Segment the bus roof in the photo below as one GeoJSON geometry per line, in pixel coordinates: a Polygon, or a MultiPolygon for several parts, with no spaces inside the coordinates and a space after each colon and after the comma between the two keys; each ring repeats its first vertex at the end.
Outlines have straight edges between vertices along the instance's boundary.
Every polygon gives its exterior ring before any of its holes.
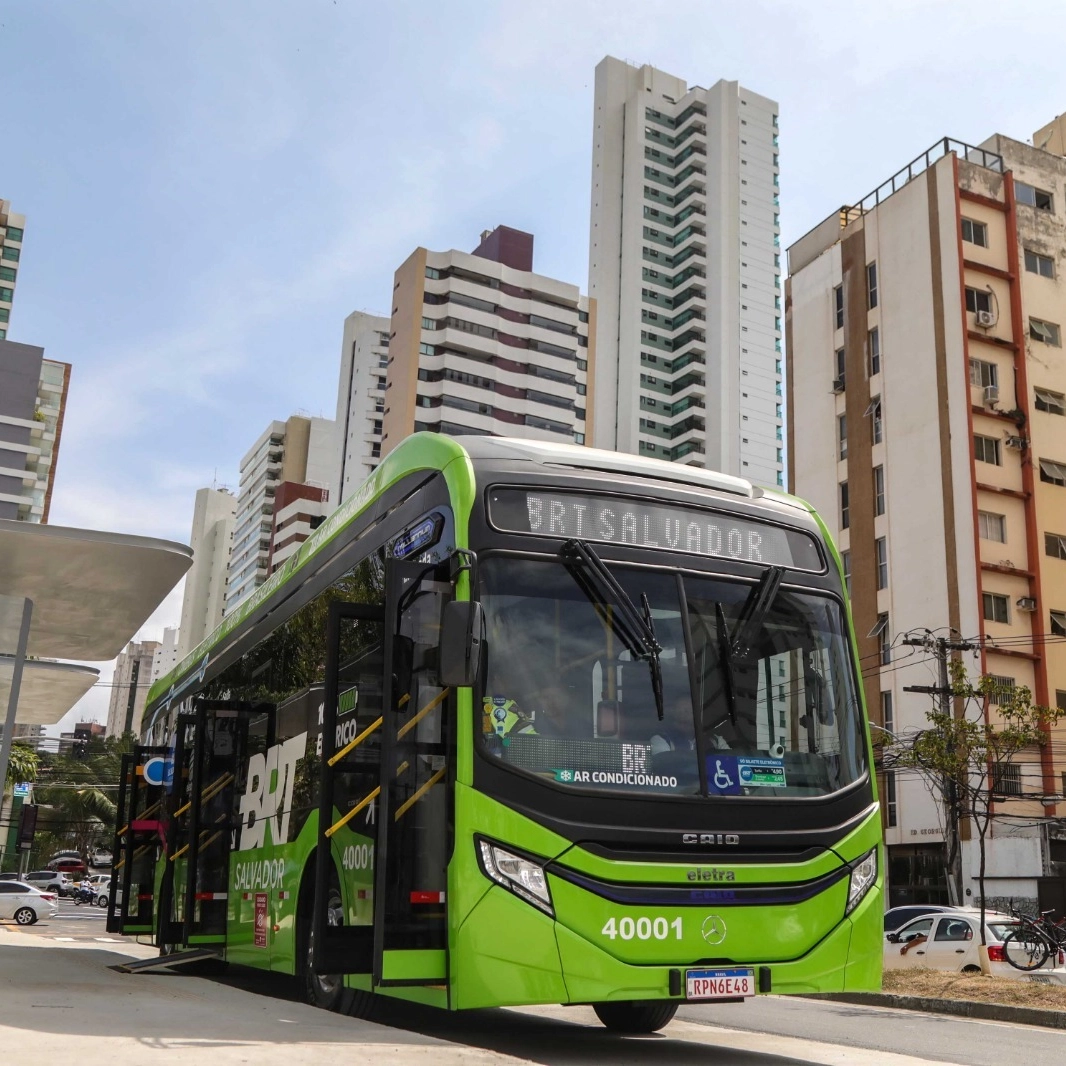
{"type": "Polygon", "coordinates": [[[612,472],[628,476],[636,476],[727,492],[751,499],[762,493],[751,482],[735,476],[664,460],[608,451],[585,446],[516,438],[464,435],[453,438],[473,460],[509,459],[524,460],[544,466],[556,466],[612,472]]]}

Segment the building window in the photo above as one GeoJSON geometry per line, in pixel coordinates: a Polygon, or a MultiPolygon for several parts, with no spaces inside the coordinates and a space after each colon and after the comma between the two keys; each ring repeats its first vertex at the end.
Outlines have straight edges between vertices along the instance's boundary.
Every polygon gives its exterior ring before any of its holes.
{"type": "Polygon", "coordinates": [[[962,228],[962,240],[983,247],[988,247],[988,243],[987,224],[973,220],[964,217],[961,222],[962,228]]]}
{"type": "Polygon", "coordinates": [[[851,565],[850,552],[846,551],[841,553],[841,561],[844,578],[844,583],[846,592],[850,597],[851,589],[851,565]]]}
{"type": "Polygon", "coordinates": [[[886,537],[880,537],[875,540],[875,548],[877,571],[877,589],[882,590],[888,588],[888,574],[887,541],[886,537]]]}
{"type": "Polygon", "coordinates": [[[1001,465],[1000,448],[1000,440],[975,434],[974,439],[975,460],[995,465],[1001,465]]]}
{"type": "Polygon", "coordinates": [[[979,535],[980,539],[1004,543],[1006,542],[1005,515],[988,512],[978,511],[979,535]]]}
{"type": "Polygon", "coordinates": [[[1013,695],[1016,685],[1014,678],[1005,676],[989,675],[989,679],[992,683],[989,694],[989,703],[996,705],[1008,701],[1013,695]]]}
{"type": "Polygon", "coordinates": [[[847,456],[847,440],[846,415],[843,414],[838,416],[838,458],[843,461],[847,456]]]}
{"type": "Polygon", "coordinates": [[[8,226],[6,232],[6,236],[9,241],[15,241],[22,242],[24,231],[20,227],[8,226]]]}
{"type": "Polygon", "coordinates": [[[835,356],[835,364],[836,374],[834,384],[834,391],[843,391],[845,384],[846,352],[844,348],[836,349],[835,356]]]}
{"type": "Polygon", "coordinates": [[[967,287],[965,291],[966,297],[966,310],[973,313],[980,312],[992,312],[992,293],[988,290],[981,290],[967,287]]]}
{"type": "Polygon", "coordinates": [[[1016,202],[1032,206],[1040,210],[1053,212],[1053,197],[1051,193],[1019,181],[1014,182],[1016,202]]]}
{"type": "Polygon", "coordinates": [[[885,514],[885,496],[884,467],[879,465],[873,470],[874,479],[875,515],[879,516],[885,514]]]}
{"type": "Polygon", "coordinates": [[[1035,318],[1029,317],[1029,333],[1030,337],[1056,347],[1061,347],[1060,327],[1056,324],[1035,318]]]}
{"type": "Polygon", "coordinates": [[[1060,611],[1052,610],[1050,613],[1050,628],[1053,635],[1061,637],[1066,637],[1066,611],[1060,611]]]}
{"type": "Polygon", "coordinates": [[[877,616],[877,621],[869,636],[878,640],[879,656],[882,665],[889,665],[891,661],[891,644],[889,618],[888,613],[882,613],[877,616]]]}
{"type": "Polygon", "coordinates": [[[20,250],[16,248],[8,246],[5,246],[0,253],[0,257],[4,260],[18,262],[20,255],[20,250]]]}
{"type": "Polygon", "coordinates": [[[878,303],[878,293],[877,270],[876,261],[867,265],[866,272],[868,307],[871,310],[877,307],[878,303]]]}
{"type": "Polygon", "coordinates": [[[1047,555],[1057,559],[1066,560],[1066,535],[1045,532],[1045,551],[1047,555]]]}
{"type": "Polygon", "coordinates": [[[839,486],[841,521],[841,529],[849,529],[849,502],[848,481],[840,482],[839,486]]]}
{"type": "Polygon", "coordinates": [[[983,616],[985,620],[1009,624],[1009,603],[1007,595],[986,592],[982,594],[983,616]]]}
{"type": "Polygon", "coordinates": [[[843,285],[834,287],[835,329],[841,329],[844,325],[844,302],[843,285]]]}
{"type": "Polygon", "coordinates": [[[891,691],[882,691],[881,699],[882,726],[890,734],[894,732],[894,720],[893,695],[891,691]]]}
{"type": "Polygon", "coordinates": [[[1024,263],[1026,271],[1049,278],[1055,278],[1054,262],[1052,258],[1028,249],[1024,249],[1024,263]]]}
{"type": "Polygon", "coordinates": [[[898,823],[898,807],[895,771],[886,771],[885,776],[885,795],[886,827],[895,827],[898,823]]]}
{"type": "Polygon", "coordinates": [[[873,398],[867,412],[871,415],[872,421],[872,443],[877,444],[881,443],[883,438],[883,431],[882,408],[880,396],[873,398]]]}
{"type": "Polygon", "coordinates": [[[17,278],[17,272],[15,268],[0,266],[0,280],[4,281],[15,282],[17,278]]]}
{"type": "Polygon", "coordinates": [[[1066,415],[1066,398],[1063,394],[1041,388],[1035,388],[1035,405],[1037,410],[1058,415],[1066,415]]]}
{"type": "Polygon", "coordinates": [[[1021,774],[1021,766],[1013,763],[1004,763],[993,766],[993,776],[992,791],[994,795],[1006,797],[1019,797],[1023,794],[1021,774]]]}
{"type": "Polygon", "coordinates": [[[978,387],[998,386],[998,369],[995,363],[973,358],[969,360],[970,374],[970,385],[978,387]]]}
{"type": "Polygon", "coordinates": [[[868,344],[870,372],[871,377],[877,375],[881,370],[881,356],[879,340],[879,328],[874,328],[869,331],[868,336],[868,344]]]}
{"type": "Polygon", "coordinates": [[[1039,459],[1041,481],[1062,487],[1066,487],[1066,464],[1056,462],[1051,460],[1039,459]]]}
{"type": "Polygon", "coordinates": [[[425,269],[425,277],[429,279],[440,279],[442,275],[440,270],[427,266],[425,269]]]}

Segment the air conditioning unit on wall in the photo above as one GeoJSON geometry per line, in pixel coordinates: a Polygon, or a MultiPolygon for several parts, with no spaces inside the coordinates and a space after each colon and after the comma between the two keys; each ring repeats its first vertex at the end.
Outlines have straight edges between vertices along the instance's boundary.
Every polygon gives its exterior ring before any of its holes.
{"type": "Polygon", "coordinates": [[[997,317],[993,311],[978,310],[976,313],[976,322],[979,327],[986,328],[990,328],[996,325],[997,317]]]}
{"type": "Polygon", "coordinates": [[[1022,597],[1016,600],[1017,609],[1028,612],[1034,612],[1037,607],[1037,602],[1035,598],[1031,597],[1022,597]]]}
{"type": "Polygon", "coordinates": [[[999,389],[997,385],[989,385],[984,387],[984,403],[991,405],[997,403],[999,399],[999,389]]]}

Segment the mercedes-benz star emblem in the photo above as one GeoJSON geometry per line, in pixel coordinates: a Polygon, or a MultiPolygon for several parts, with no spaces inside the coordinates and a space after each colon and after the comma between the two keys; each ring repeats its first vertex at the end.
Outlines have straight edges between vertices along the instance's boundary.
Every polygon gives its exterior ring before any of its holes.
{"type": "Polygon", "coordinates": [[[722,944],[726,937],[726,925],[723,919],[717,915],[711,914],[705,919],[702,925],[702,935],[704,939],[709,945],[714,946],[722,944]]]}

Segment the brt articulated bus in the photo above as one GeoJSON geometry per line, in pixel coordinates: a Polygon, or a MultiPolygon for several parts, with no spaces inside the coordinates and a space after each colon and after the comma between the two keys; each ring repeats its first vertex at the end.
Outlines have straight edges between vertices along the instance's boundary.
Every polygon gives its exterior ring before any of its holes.
{"type": "Polygon", "coordinates": [[[590,1004],[610,1029],[645,1033],[664,1026],[682,1001],[879,988],[881,968],[882,876],[880,819],[868,732],[839,559],[819,517],[797,500],[715,472],[586,448],[486,437],[452,438],[422,433],[405,440],[264,585],[149,693],[143,740],[124,766],[108,929],[152,937],[170,963],[211,959],[295,974],[315,1005],[365,1014],[386,995],[452,1009],[524,1004],[590,1004]]]}

